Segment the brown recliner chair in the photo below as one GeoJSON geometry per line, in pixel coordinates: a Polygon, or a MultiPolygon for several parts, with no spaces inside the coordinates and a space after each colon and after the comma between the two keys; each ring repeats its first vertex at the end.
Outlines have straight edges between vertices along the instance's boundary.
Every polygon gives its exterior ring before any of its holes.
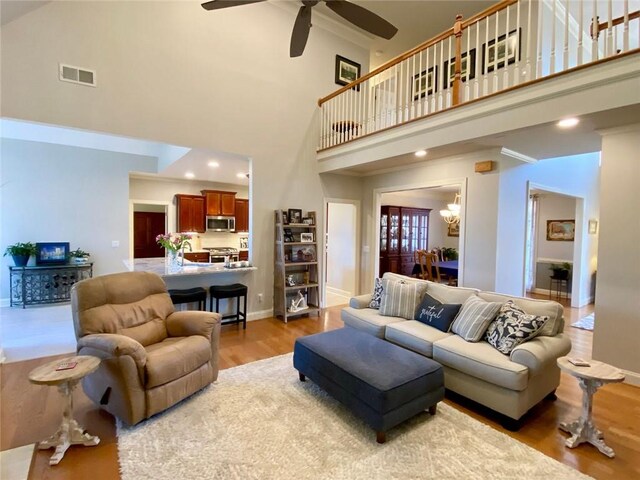
{"type": "Polygon", "coordinates": [[[73,286],[71,294],[72,309],[78,354],[98,356],[102,361],[97,371],[83,379],[83,387],[86,394],[103,408],[131,426],[168,408],[216,380],[218,375],[218,352],[221,318],[219,314],[199,311],[175,311],[163,280],[156,274],[144,272],[127,272],[101,276],[79,282],[73,286]]]}

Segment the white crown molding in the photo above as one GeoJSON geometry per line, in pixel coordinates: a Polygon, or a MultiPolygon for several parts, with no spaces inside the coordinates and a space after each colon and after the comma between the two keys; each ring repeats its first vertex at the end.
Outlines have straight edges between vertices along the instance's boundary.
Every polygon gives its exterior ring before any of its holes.
{"type": "Polygon", "coordinates": [[[640,123],[634,123],[636,124],[624,125],[626,126],[615,127],[607,129],[601,129],[595,131],[602,136],[606,136],[624,134],[635,132],[638,132],[640,129],[640,123]]]}
{"type": "Polygon", "coordinates": [[[537,163],[538,159],[507,148],[503,146],[500,152],[501,154],[523,162],[530,163],[537,163]]]}

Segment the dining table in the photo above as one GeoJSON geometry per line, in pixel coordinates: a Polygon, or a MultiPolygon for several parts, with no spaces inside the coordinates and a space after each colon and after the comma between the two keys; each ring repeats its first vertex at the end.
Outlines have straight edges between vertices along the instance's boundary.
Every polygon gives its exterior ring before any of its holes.
{"type": "MultiPolygon", "coordinates": [[[[448,260],[444,261],[439,261],[432,266],[433,271],[432,273],[435,277],[436,271],[435,267],[439,267],[438,268],[441,274],[445,274],[451,277],[458,278],[458,260],[448,260]]],[[[412,272],[412,276],[419,275],[421,274],[421,269],[419,263],[415,263],[412,272]]]]}

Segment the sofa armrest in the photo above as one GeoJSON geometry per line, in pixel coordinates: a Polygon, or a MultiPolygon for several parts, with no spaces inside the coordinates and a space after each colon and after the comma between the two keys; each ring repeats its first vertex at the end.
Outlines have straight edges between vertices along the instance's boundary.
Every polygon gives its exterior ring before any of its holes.
{"type": "Polygon", "coordinates": [[[184,337],[196,335],[201,335],[211,341],[212,333],[216,325],[220,324],[221,320],[221,315],[217,313],[198,311],[178,311],[169,315],[166,319],[167,332],[170,337],[184,337]]]}
{"type": "Polygon", "coordinates": [[[368,308],[372,298],[372,294],[366,294],[358,296],[350,298],[349,306],[353,308],[358,309],[368,308]]]}
{"type": "Polygon", "coordinates": [[[568,354],[571,349],[571,342],[568,336],[564,334],[560,334],[553,337],[545,336],[539,336],[514,348],[510,355],[510,359],[514,362],[528,367],[532,377],[542,372],[550,363],[556,364],[557,359],[568,354]]]}
{"type": "Polygon", "coordinates": [[[102,359],[114,357],[127,356],[132,357],[138,368],[144,367],[147,359],[147,355],[143,346],[137,341],[127,336],[116,334],[90,334],[82,337],[78,340],[78,351],[84,348],[92,349],[92,354],[99,355],[102,359]]]}

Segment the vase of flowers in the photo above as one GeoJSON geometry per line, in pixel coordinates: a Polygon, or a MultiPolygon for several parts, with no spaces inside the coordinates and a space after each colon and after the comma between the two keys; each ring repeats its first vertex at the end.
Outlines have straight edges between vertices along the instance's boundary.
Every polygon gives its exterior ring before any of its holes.
{"type": "Polygon", "coordinates": [[[183,252],[185,247],[189,247],[191,249],[190,241],[192,237],[191,235],[183,233],[176,233],[174,234],[171,233],[167,234],[161,234],[156,237],[156,241],[161,247],[165,248],[167,253],[166,260],[166,265],[170,271],[174,271],[178,269],[182,266],[179,261],[178,252],[182,250],[183,252]]]}

